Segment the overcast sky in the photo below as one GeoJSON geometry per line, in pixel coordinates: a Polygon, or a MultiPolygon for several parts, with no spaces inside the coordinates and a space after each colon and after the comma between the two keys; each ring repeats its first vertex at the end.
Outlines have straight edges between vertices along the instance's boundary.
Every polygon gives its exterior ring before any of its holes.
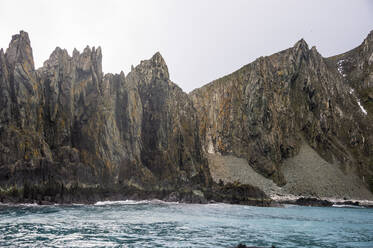
{"type": "Polygon", "coordinates": [[[142,60],[150,58],[155,52],[160,51],[168,66],[171,79],[187,92],[234,71],[261,56],[269,55],[292,46],[299,39],[304,38],[310,46],[315,45],[321,54],[326,57],[347,51],[359,45],[373,27],[373,0],[314,0],[310,1],[292,0],[271,0],[266,1],[232,0],[221,1],[215,0],[177,0],[89,1],[66,0],[62,1],[32,1],[0,0],[0,47],[7,48],[12,35],[24,30],[29,33],[36,66],[39,68],[57,46],[68,49],[70,56],[74,47],[82,51],[86,45],[103,47],[103,72],[119,73],[122,69],[127,75],[132,64],[136,66],[142,60]]]}

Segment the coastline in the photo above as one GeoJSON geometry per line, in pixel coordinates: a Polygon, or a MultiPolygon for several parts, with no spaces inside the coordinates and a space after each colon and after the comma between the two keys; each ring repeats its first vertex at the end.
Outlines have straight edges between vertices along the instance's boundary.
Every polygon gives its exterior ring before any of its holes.
{"type": "Polygon", "coordinates": [[[221,201],[216,201],[211,198],[211,195],[207,200],[205,196],[197,195],[201,192],[184,192],[184,196],[179,193],[181,192],[171,191],[173,192],[163,192],[163,196],[158,192],[153,192],[148,194],[149,197],[143,194],[135,193],[131,195],[113,194],[104,196],[102,195],[92,194],[90,198],[71,198],[65,201],[46,200],[7,198],[0,198],[0,206],[45,206],[49,205],[62,206],[67,205],[65,206],[93,205],[97,206],[118,205],[149,204],[224,204],[243,205],[261,207],[284,207],[287,205],[306,206],[313,207],[334,207],[357,208],[373,208],[373,201],[369,200],[343,199],[322,197],[320,198],[306,196],[284,195],[272,195],[269,200],[265,199],[260,200],[252,198],[247,198],[245,202],[235,202],[225,199],[221,201]]]}
{"type": "Polygon", "coordinates": [[[104,201],[123,201],[130,200],[134,201],[153,200],[155,199],[167,202],[194,203],[202,204],[213,203],[222,203],[257,206],[272,206],[272,201],[264,192],[257,188],[250,185],[242,184],[234,184],[230,183],[223,185],[214,184],[209,187],[198,187],[184,186],[177,189],[173,188],[163,189],[147,189],[124,185],[98,186],[75,185],[71,187],[67,187],[57,183],[34,185],[26,187],[17,187],[13,186],[6,189],[0,189],[0,203],[11,204],[37,204],[41,205],[64,204],[85,204],[89,205],[104,201]]]}
{"type": "Polygon", "coordinates": [[[280,205],[289,204],[304,206],[328,207],[354,207],[373,208],[373,201],[369,200],[353,199],[344,199],[328,197],[324,197],[302,196],[297,196],[289,194],[287,195],[272,195],[271,198],[272,200],[280,205]]]}

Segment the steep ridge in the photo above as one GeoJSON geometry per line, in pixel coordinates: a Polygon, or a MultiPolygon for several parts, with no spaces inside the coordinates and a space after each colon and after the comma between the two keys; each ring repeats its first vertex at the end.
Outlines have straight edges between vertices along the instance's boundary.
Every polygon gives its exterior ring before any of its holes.
{"type": "MultiPolygon", "coordinates": [[[[287,161],[297,155],[305,143],[326,162],[348,176],[350,172],[359,177],[359,186],[373,190],[373,128],[372,113],[370,109],[373,78],[372,55],[372,32],[362,45],[348,53],[330,58],[323,58],[313,46],[310,50],[304,40],[300,40],[291,48],[269,56],[260,58],[231,74],[193,91],[190,95],[200,119],[200,134],[204,150],[210,158],[210,168],[216,167],[213,163],[227,159],[217,157],[230,155],[244,159],[258,173],[273,180],[278,186],[283,186],[295,179],[288,175],[284,175],[283,167],[287,165],[287,161]]],[[[217,162],[227,170],[233,169],[229,162],[217,162]]],[[[320,191],[312,192],[305,190],[303,194],[326,196],[320,191]]],[[[357,194],[347,195],[353,197],[373,197],[369,192],[363,196],[357,194]]],[[[239,176],[224,181],[240,180],[239,176]]]]}
{"type": "Polygon", "coordinates": [[[92,202],[102,199],[157,198],[175,201],[204,202],[209,200],[262,205],[271,204],[266,195],[281,195],[285,194],[372,199],[373,183],[373,124],[372,116],[373,96],[373,33],[358,47],[346,53],[329,58],[323,58],[313,46],[310,50],[305,40],[300,40],[293,47],[267,57],[262,57],[231,74],[187,94],[171,81],[166,63],[160,54],[156,53],[151,59],[142,61],[127,74],[103,74],[101,48],[86,47],[82,53],[74,49],[71,57],[66,50],[57,47],[41,68],[35,70],[30,40],[26,31],[13,36],[6,52],[0,51],[0,201],[25,202],[92,202]]]}
{"type": "Polygon", "coordinates": [[[0,201],[76,202],[90,202],[107,197],[126,198],[164,198],[177,201],[181,200],[199,202],[211,199],[244,202],[248,202],[257,197],[262,201],[266,196],[259,190],[250,186],[224,188],[228,192],[234,193],[237,189],[246,191],[245,199],[240,196],[233,200],[231,195],[218,191],[222,188],[212,182],[206,158],[202,151],[198,128],[197,114],[189,97],[169,79],[168,69],[161,55],[157,53],[149,60],[143,61],[126,76],[122,72],[118,74],[103,74],[101,48],[91,48],[87,46],[82,53],[74,50],[72,56],[58,46],[40,69],[35,70],[29,36],[21,30],[20,34],[14,35],[6,52],[0,51],[0,201]]]}

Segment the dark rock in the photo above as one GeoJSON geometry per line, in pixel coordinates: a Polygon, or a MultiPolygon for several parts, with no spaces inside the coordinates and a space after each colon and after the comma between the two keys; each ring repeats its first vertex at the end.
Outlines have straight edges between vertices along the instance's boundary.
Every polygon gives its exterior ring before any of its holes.
{"type": "Polygon", "coordinates": [[[356,201],[344,201],[342,202],[337,202],[333,204],[338,205],[345,205],[356,206],[360,206],[360,202],[356,201]]]}
{"type": "Polygon", "coordinates": [[[310,49],[304,40],[300,40],[293,47],[267,57],[262,57],[234,72],[193,91],[189,94],[198,113],[199,121],[199,130],[204,152],[226,155],[230,154],[240,158],[245,158],[255,170],[266,177],[271,179],[280,186],[286,184],[282,171],[284,161],[298,154],[303,143],[307,143],[326,161],[339,167],[356,173],[373,192],[373,102],[371,97],[373,93],[373,40],[372,33],[359,47],[349,52],[330,58],[323,58],[314,47],[310,49]],[[366,110],[361,110],[360,103],[366,110]]]}
{"type": "Polygon", "coordinates": [[[171,192],[165,199],[165,201],[172,202],[179,202],[180,200],[180,193],[178,192],[171,192]]]}
{"type": "MultiPolygon", "coordinates": [[[[235,247],[238,248],[265,248],[263,247],[251,246],[247,246],[243,244],[240,243],[240,244],[235,247]]],[[[271,248],[275,248],[275,246],[271,246],[271,248]]]]}
{"type": "Polygon", "coordinates": [[[125,77],[124,73],[103,75],[101,62],[102,56],[101,48],[91,48],[87,46],[81,54],[75,49],[71,58],[65,49],[57,47],[41,68],[35,71],[30,43],[27,33],[23,32],[14,36],[6,53],[0,50],[0,102],[2,107],[0,111],[0,188],[1,201],[23,202],[36,200],[40,204],[81,202],[92,203],[100,199],[145,199],[154,198],[176,201],[199,203],[207,203],[203,188],[208,188],[210,198],[217,194],[211,188],[213,184],[208,168],[207,161],[202,150],[198,129],[198,117],[189,96],[170,80],[167,66],[160,53],[156,53],[150,60],[143,61],[125,77]]]}
{"type": "MultiPolygon", "coordinates": [[[[102,74],[102,55],[101,48],[91,48],[87,46],[81,54],[75,49],[71,58],[65,49],[57,47],[41,69],[35,71],[30,41],[26,32],[21,31],[19,35],[14,35],[6,53],[0,50],[0,121],[1,127],[0,138],[0,187],[7,189],[14,186],[21,195],[25,186],[37,192],[26,192],[24,199],[40,198],[39,202],[43,203],[59,201],[91,201],[95,200],[82,195],[84,191],[77,188],[85,186],[97,194],[96,184],[107,190],[115,188],[127,187],[147,191],[177,190],[181,187],[208,187],[212,182],[206,159],[202,151],[199,136],[196,112],[189,97],[176,85],[170,81],[167,66],[159,52],[149,60],[143,61],[125,77],[123,73],[119,74],[102,74]],[[62,196],[60,190],[55,189],[49,183],[67,186],[72,192],[76,184],[77,192],[62,196]],[[51,199],[43,198],[50,185],[56,195],[51,194],[51,199]]],[[[191,193],[191,201],[203,202],[203,199],[191,193]]],[[[115,195],[112,191],[108,195],[115,195]]]]}
{"type": "Polygon", "coordinates": [[[328,200],[323,200],[316,198],[311,198],[301,197],[295,201],[295,204],[303,206],[307,206],[324,207],[328,207],[333,205],[333,202],[327,201],[328,200]]]}
{"type": "Polygon", "coordinates": [[[71,57],[66,50],[57,47],[41,68],[35,71],[30,39],[25,31],[13,37],[6,52],[0,51],[0,200],[13,202],[32,201],[43,203],[62,203],[75,202],[92,203],[100,199],[139,199],[152,198],[201,203],[212,201],[269,206],[271,202],[259,188],[243,184],[217,184],[212,181],[205,152],[236,155],[245,158],[255,170],[282,186],[286,183],[281,171],[282,161],[298,153],[303,139],[315,149],[325,160],[353,170],[373,187],[373,136],[371,112],[372,88],[372,34],[357,48],[338,57],[324,59],[315,48],[309,49],[303,39],[291,48],[268,57],[261,58],[234,73],[194,91],[189,96],[170,80],[167,66],[160,53],[132,68],[128,74],[103,74],[102,69],[102,52],[100,47],[86,47],[82,53],[74,50],[71,57]],[[356,97],[360,97],[362,103],[367,109],[367,115],[361,112],[356,97]],[[350,85],[356,90],[356,94],[350,94],[350,85]],[[335,66],[341,59],[340,68],[335,66]]]}
{"type": "Polygon", "coordinates": [[[233,183],[228,183],[222,186],[215,185],[211,191],[205,191],[204,194],[208,201],[224,202],[232,204],[239,204],[261,206],[272,206],[272,202],[269,198],[263,191],[256,187],[247,184],[233,183]]]}
{"type": "Polygon", "coordinates": [[[6,57],[8,64],[11,68],[15,67],[16,63],[19,63],[24,67],[25,71],[30,71],[34,70],[34,64],[33,55],[31,47],[29,38],[27,33],[23,31],[20,31],[20,34],[13,35],[12,39],[9,45],[9,47],[6,51],[6,57]]]}

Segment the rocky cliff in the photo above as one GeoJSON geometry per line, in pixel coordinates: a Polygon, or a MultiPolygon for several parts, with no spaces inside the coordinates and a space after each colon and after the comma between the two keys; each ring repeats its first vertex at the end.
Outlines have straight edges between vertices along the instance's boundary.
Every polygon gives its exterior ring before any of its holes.
{"type": "Polygon", "coordinates": [[[180,193],[189,192],[190,197],[204,199],[202,190],[211,187],[212,182],[205,156],[202,151],[198,129],[199,125],[196,112],[188,95],[169,79],[168,69],[161,55],[157,53],[149,60],[143,61],[126,76],[122,73],[103,75],[101,62],[102,58],[101,48],[92,48],[86,47],[81,54],[76,49],[70,57],[67,51],[57,47],[50,57],[40,69],[35,70],[32,51],[28,34],[21,30],[20,34],[14,35],[6,52],[0,50],[0,187],[3,197],[9,193],[33,200],[66,201],[66,193],[74,201],[80,201],[79,197],[71,196],[72,191],[87,195],[100,191],[110,195],[112,190],[119,194],[143,194],[143,198],[166,197],[167,192],[173,192],[172,200],[180,200],[180,193]]]}
{"type": "Polygon", "coordinates": [[[279,186],[294,186],[285,193],[308,194],[320,196],[336,196],[343,197],[372,198],[372,194],[367,191],[367,186],[373,192],[373,124],[373,31],[359,47],[347,53],[329,58],[323,58],[314,47],[310,49],[304,40],[300,40],[293,47],[267,57],[262,57],[231,74],[193,91],[190,96],[197,110],[200,121],[199,128],[203,148],[210,158],[210,166],[217,179],[228,181],[239,180],[254,184],[258,182],[251,177],[242,178],[242,174],[252,169],[260,175],[270,179],[279,186]],[[296,172],[305,173],[303,181],[291,174],[296,172]],[[241,165],[234,158],[242,158],[241,165]],[[348,192],[348,188],[354,188],[354,192],[348,192]],[[353,184],[347,181],[354,177],[353,184]],[[320,183],[325,189],[317,188],[320,183]],[[328,171],[333,175],[322,174],[328,171]],[[339,189],[329,190],[331,186],[339,189]]]}
{"type": "Polygon", "coordinates": [[[101,48],[86,47],[82,53],[75,50],[71,56],[63,49],[57,47],[41,68],[35,69],[30,41],[27,33],[22,31],[13,37],[6,51],[0,50],[0,200],[52,202],[93,201],[104,198],[156,198],[202,202],[210,200],[266,205],[270,202],[265,193],[281,193],[359,197],[366,199],[373,195],[366,189],[373,186],[373,128],[372,124],[373,98],[373,34],[371,33],[361,46],[347,53],[330,58],[323,58],[314,47],[310,49],[303,39],[293,47],[268,57],[262,57],[231,74],[194,91],[188,95],[170,80],[167,65],[159,53],[135,67],[127,74],[103,74],[101,65],[102,55],[101,48]],[[334,189],[324,194],[326,188],[334,189]]]}

